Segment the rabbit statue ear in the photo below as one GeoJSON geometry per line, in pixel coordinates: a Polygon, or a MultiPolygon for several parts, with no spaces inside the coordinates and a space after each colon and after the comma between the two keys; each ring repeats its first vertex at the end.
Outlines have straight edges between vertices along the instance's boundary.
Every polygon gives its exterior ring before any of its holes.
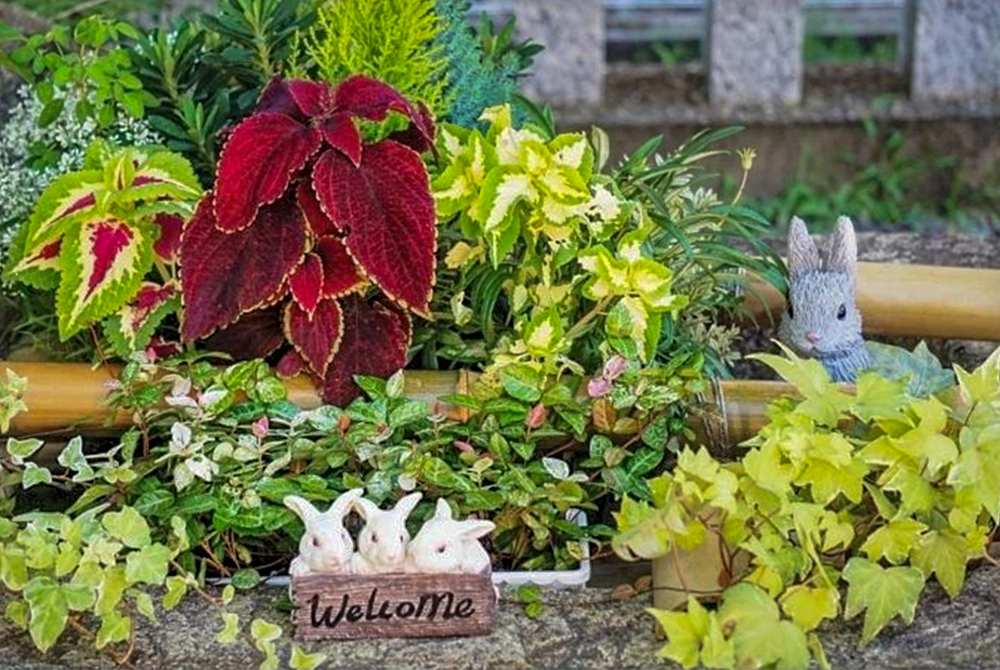
{"type": "Polygon", "coordinates": [[[369,500],[363,497],[357,496],[350,499],[350,504],[361,516],[365,521],[369,521],[378,515],[381,511],[377,506],[369,500]]]}
{"type": "Polygon", "coordinates": [[[293,511],[300,517],[307,527],[311,527],[315,525],[320,516],[318,510],[307,500],[298,496],[286,496],[283,500],[284,505],[293,511]]]}
{"type": "Polygon", "coordinates": [[[857,270],[857,243],[854,228],[850,218],[843,216],[838,219],[837,226],[832,239],[826,266],[827,271],[844,273],[850,277],[852,286],[855,282],[857,270]]]}
{"type": "Polygon", "coordinates": [[[422,492],[415,492],[403,497],[397,503],[394,508],[396,515],[397,522],[401,525],[405,524],[407,518],[422,498],[422,492]]]}
{"type": "Polygon", "coordinates": [[[356,488],[347,491],[339,495],[330,507],[323,515],[338,519],[342,519],[360,497],[364,489],[356,488]]]}
{"type": "Polygon", "coordinates": [[[436,504],[436,508],[434,518],[440,520],[452,520],[452,512],[450,506],[445,498],[439,498],[436,504]]]}
{"type": "Polygon", "coordinates": [[[788,235],[788,267],[790,276],[794,276],[808,272],[819,271],[823,269],[819,252],[804,223],[799,217],[794,217],[791,222],[788,235]]]}
{"type": "Polygon", "coordinates": [[[492,532],[495,528],[495,524],[489,521],[475,520],[460,521],[460,536],[464,539],[478,539],[492,532]]]}

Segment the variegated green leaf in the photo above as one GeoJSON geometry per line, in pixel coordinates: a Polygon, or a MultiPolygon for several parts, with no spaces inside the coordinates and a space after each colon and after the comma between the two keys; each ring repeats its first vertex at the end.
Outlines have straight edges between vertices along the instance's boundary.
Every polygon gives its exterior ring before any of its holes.
{"type": "Polygon", "coordinates": [[[82,329],[89,323],[109,315],[123,306],[137,291],[145,274],[152,266],[152,240],[149,231],[142,227],[129,224],[117,219],[110,218],[85,223],[64,238],[65,247],[61,255],[62,276],[57,297],[60,336],[65,339],[82,329]]]}
{"type": "Polygon", "coordinates": [[[176,200],[192,202],[196,201],[201,194],[201,189],[189,162],[179,155],[160,151],[152,154],[135,168],[130,180],[122,184],[117,190],[115,201],[121,203],[142,201],[151,202],[163,198],[171,198],[176,200]]]}
{"type": "Polygon", "coordinates": [[[460,157],[434,179],[432,186],[438,218],[444,219],[448,218],[459,212],[467,210],[474,201],[477,190],[467,174],[468,166],[464,157],[460,157]]]}
{"type": "Polygon", "coordinates": [[[526,326],[524,334],[524,340],[528,349],[532,354],[540,356],[552,354],[556,351],[563,336],[563,329],[558,312],[553,308],[536,315],[526,326]]]}
{"type": "Polygon", "coordinates": [[[536,183],[547,199],[551,199],[561,204],[568,205],[577,205],[587,203],[590,199],[590,194],[586,183],[577,171],[565,166],[552,165],[539,173],[536,183]]]}
{"type": "Polygon", "coordinates": [[[518,169],[497,167],[490,172],[484,182],[480,196],[477,218],[487,232],[494,230],[510,219],[517,205],[521,202],[537,202],[538,194],[529,175],[518,169]]]}
{"type": "Polygon", "coordinates": [[[584,133],[567,133],[554,138],[548,145],[556,163],[570,168],[578,173],[584,181],[589,181],[593,173],[594,163],[594,153],[584,133]]]}
{"type": "Polygon", "coordinates": [[[686,296],[676,295],[671,292],[672,282],[672,272],[661,264],[653,260],[640,258],[630,265],[629,271],[631,288],[639,295],[650,311],[658,312],[681,309],[687,302],[686,296]]]}
{"type": "Polygon", "coordinates": [[[629,289],[629,265],[624,261],[613,258],[611,254],[606,248],[598,246],[581,251],[579,258],[580,265],[594,275],[583,288],[584,295],[593,300],[598,300],[608,295],[620,295],[626,293],[629,289]]]}
{"type": "Polygon", "coordinates": [[[98,170],[85,170],[64,175],[51,182],[40,197],[27,226],[27,235],[24,247],[25,256],[29,256],[41,249],[45,244],[58,238],[66,229],[70,223],[90,214],[97,201],[96,194],[104,188],[102,173],[98,170]]]}

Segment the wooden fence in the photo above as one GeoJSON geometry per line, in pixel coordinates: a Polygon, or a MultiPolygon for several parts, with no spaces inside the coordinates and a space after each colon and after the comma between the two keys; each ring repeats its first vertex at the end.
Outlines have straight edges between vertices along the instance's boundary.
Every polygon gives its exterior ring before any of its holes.
{"type": "Polygon", "coordinates": [[[899,69],[906,77],[912,100],[994,99],[1000,96],[1000,0],[477,0],[472,10],[498,17],[517,13],[522,34],[544,43],[547,50],[537,58],[535,73],[528,83],[529,92],[560,106],[601,104],[607,70],[606,45],[700,40],[710,101],[713,106],[796,105],[802,101],[804,66],[803,42],[805,35],[890,36],[897,38],[899,69]]]}

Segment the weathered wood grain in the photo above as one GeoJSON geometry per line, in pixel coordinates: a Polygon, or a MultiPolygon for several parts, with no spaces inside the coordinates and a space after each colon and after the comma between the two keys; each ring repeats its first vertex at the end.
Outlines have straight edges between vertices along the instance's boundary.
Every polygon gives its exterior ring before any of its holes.
{"type": "Polygon", "coordinates": [[[411,637],[444,637],[489,635],[495,630],[497,605],[496,593],[489,575],[446,574],[426,575],[393,573],[380,575],[317,575],[292,578],[293,621],[296,639],[303,640],[411,637]]]}

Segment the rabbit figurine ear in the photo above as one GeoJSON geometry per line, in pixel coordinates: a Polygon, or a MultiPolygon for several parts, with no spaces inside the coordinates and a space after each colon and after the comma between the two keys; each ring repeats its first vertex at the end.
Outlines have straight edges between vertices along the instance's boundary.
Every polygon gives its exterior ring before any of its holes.
{"type": "Polygon", "coordinates": [[[366,522],[377,516],[381,510],[373,503],[367,499],[359,496],[351,500],[352,506],[366,522]]]}
{"type": "Polygon", "coordinates": [[[480,538],[492,532],[495,528],[495,524],[489,521],[475,520],[468,520],[466,521],[458,522],[460,526],[459,531],[459,536],[464,539],[471,540],[480,538]]]}
{"type": "Polygon", "coordinates": [[[437,501],[434,519],[439,520],[452,520],[452,513],[449,503],[443,498],[439,498],[437,501]]]}
{"type": "Polygon", "coordinates": [[[283,500],[284,505],[296,513],[305,524],[307,528],[314,527],[317,523],[321,515],[317,509],[307,500],[298,496],[290,495],[292,496],[286,496],[283,500]]]}
{"type": "Polygon", "coordinates": [[[363,490],[362,488],[351,489],[339,495],[326,512],[323,513],[323,516],[335,519],[339,521],[342,520],[360,497],[363,490]]]}
{"type": "Polygon", "coordinates": [[[788,235],[788,267],[790,276],[794,276],[809,272],[821,271],[823,267],[819,252],[804,223],[799,217],[794,217],[791,222],[788,235]]]}
{"type": "Polygon", "coordinates": [[[857,244],[853,225],[849,217],[843,216],[838,219],[837,226],[832,239],[826,266],[827,271],[847,274],[853,287],[856,283],[857,261],[857,244]]]}
{"type": "Polygon", "coordinates": [[[394,507],[398,524],[405,527],[405,522],[407,518],[422,498],[422,492],[416,492],[408,495],[399,500],[394,507]]]}

